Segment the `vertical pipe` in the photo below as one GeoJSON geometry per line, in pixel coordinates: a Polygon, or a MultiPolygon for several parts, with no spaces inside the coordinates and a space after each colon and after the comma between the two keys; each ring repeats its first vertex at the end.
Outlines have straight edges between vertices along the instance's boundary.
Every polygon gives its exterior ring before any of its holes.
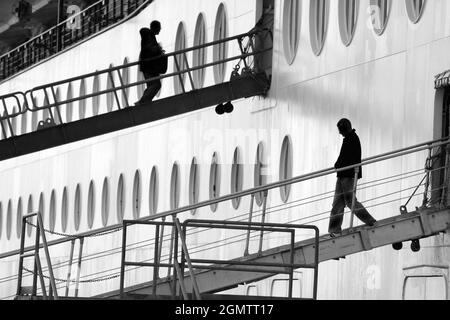
{"type": "Polygon", "coordinates": [[[78,240],[80,240],[79,249],[78,264],[76,280],[75,295],[75,297],[78,297],[79,289],[79,283],[81,270],[82,260],[82,254],[84,241],[84,237],[83,237],[78,240]]]}
{"type": "Polygon", "coordinates": [[[317,300],[318,280],[319,256],[319,231],[316,227],[315,232],[315,247],[314,276],[313,298],[315,300],[317,300]]]}
{"type": "Polygon", "coordinates": [[[37,259],[39,259],[39,255],[40,237],[40,228],[38,223],[35,227],[36,227],[35,244],[35,259],[33,277],[33,291],[32,295],[35,296],[37,295],[37,280],[38,268],[38,264],[37,259]]]}
{"type": "MultiPolygon", "coordinates": [[[[46,106],[49,111],[50,116],[54,124],[55,122],[56,124],[51,108],[48,107],[48,105],[43,107],[45,108],[46,106]]],[[[50,100],[47,92],[47,88],[46,88],[42,91],[44,91],[45,96],[48,103],[50,104],[50,100]]],[[[45,118],[44,121],[46,120],[45,118]]]]}
{"type": "Polygon", "coordinates": [[[356,168],[355,169],[354,182],[353,189],[352,202],[351,209],[351,213],[350,228],[353,228],[354,218],[354,211],[356,200],[357,185],[359,173],[359,167],[358,167],[356,168]]]}
{"type": "Polygon", "coordinates": [[[426,176],[425,188],[424,190],[422,206],[426,206],[428,202],[428,193],[430,181],[431,168],[432,148],[429,148],[428,156],[426,160],[425,166],[426,176]]]}
{"type": "MultiPolygon", "coordinates": [[[[184,279],[183,278],[178,268],[177,270],[174,266],[173,285],[172,294],[175,301],[177,294],[178,288],[177,283],[178,278],[180,282],[184,279]]],[[[174,265],[179,263],[178,262],[178,236],[179,238],[178,225],[174,230],[174,242],[173,257],[174,265]]]]}
{"type": "Polygon", "coordinates": [[[22,218],[21,235],[20,247],[19,260],[18,281],[16,294],[17,296],[21,295],[22,280],[23,272],[23,259],[25,259],[21,256],[24,254],[25,236],[26,222],[26,218],[24,217],[22,218]]]}
{"type": "MultiPolygon", "coordinates": [[[[244,252],[244,256],[248,256],[249,254],[249,250],[250,232],[250,227],[247,231],[246,242],[245,250],[244,252]]],[[[249,223],[253,222],[252,221],[253,209],[254,199],[255,195],[253,194],[251,194],[250,206],[249,217],[249,223]]]]}
{"type": "Polygon", "coordinates": [[[292,299],[293,293],[293,288],[294,270],[294,266],[293,268],[294,260],[294,253],[295,247],[294,249],[295,239],[295,231],[294,229],[291,233],[291,237],[290,254],[290,264],[291,264],[289,276],[289,288],[288,295],[289,299],[292,299]]]}
{"type": "MultiPolygon", "coordinates": [[[[159,263],[161,261],[162,251],[163,244],[164,240],[164,231],[165,227],[164,222],[165,224],[166,219],[164,216],[162,219],[162,225],[160,237],[158,253],[158,259],[159,263]]],[[[159,269],[158,267],[157,274],[158,279],[159,277],[159,269]]]]}
{"type": "Polygon", "coordinates": [[[36,253],[35,255],[35,259],[39,275],[40,283],[44,300],[48,299],[47,298],[46,288],[45,283],[43,276],[42,267],[40,261],[39,253],[36,253]]]}
{"type": "MultiPolygon", "coordinates": [[[[265,222],[265,218],[267,203],[268,190],[264,190],[263,195],[263,203],[262,220],[262,224],[266,223],[265,222]]],[[[261,254],[262,252],[263,241],[264,231],[264,226],[262,226],[261,229],[260,236],[260,240],[258,254],[261,254]]]]}
{"type": "Polygon", "coordinates": [[[126,246],[127,228],[127,224],[124,220],[123,222],[122,237],[122,241],[121,260],[120,281],[120,295],[121,299],[123,299],[124,291],[124,282],[126,258],[126,246]]]}
{"type": "Polygon", "coordinates": [[[41,230],[42,228],[41,237],[43,242],[43,246],[46,258],[48,272],[49,272],[50,281],[50,285],[54,294],[55,301],[56,299],[57,301],[58,297],[58,296],[55,279],[51,262],[51,260],[48,248],[48,244],[46,238],[43,221],[42,222],[42,217],[40,212],[39,211],[37,215],[38,225],[39,223],[41,230]]]}
{"type": "Polygon", "coordinates": [[[66,286],[65,297],[68,297],[69,293],[70,281],[72,264],[73,262],[73,258],[75,242],[75,239],[71,240],[71,246],[69,258],[69,262],[68,269],[66,286]]]}
{"type": "Polygon", "coordinates": [[[157,288],[158,275],[159,265],[159,259],[158,255],[159,251],[159,241],[160,225],[156,225],[155,243],[154,254],[154,265],[155,263],[153,270],[153,280],[152,293],[154,297],[155,298],[156,298],[157,288]]]}
{"type": "MultiPolygon", "coordinates": [[[[174,239],[174,235],[175,227],[176,226],[172,225],[171,237],[170,239],[169,256],[169,261],[168,263],[169,265],[172,264],[173,245],[174,239]]],[[[169,266],[168,269],[167,277],[169,278],[171,273],[171,266],[169,266]]],[[[173,222],[175,219],[175,218],[173,215],[172,218],[173,222]]]]}
{"type": "Polygon", "coordinates": [[[62,124],[63,122],[60,112],[60,105],[57,103],[59,103],[57,99],[56,93],[54,89],[54,86],[51,86],[51,89],[55,104],[56,104],[55,109],[56,109],[59,120],[59,124],[62,124]]]}

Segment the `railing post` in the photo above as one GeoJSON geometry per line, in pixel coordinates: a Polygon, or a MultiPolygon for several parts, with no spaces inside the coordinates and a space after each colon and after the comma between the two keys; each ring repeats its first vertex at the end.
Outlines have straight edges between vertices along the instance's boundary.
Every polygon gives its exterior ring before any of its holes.
{"type": "Polygon", "coordinates": [[[127,229],[127,225],[126,221],[123,221],[122,238],[121,262],[120,277],[120,295],[121,299],[123,299],[124,293],[124,280],[125,274],[126,254],[126,245],[127,229]]]}
{"type": "Polygon", "coordinates": [[[445,207],[446,205],[447,207],[448,191],[450,180],[450,167],[449,169],[450,161],[450,140],[449,143],[445,147],[446,152],[444,176],[444,180],[442,188],[441,202],[441,206],[445,207]]]}
{"type": "Polygon", "coordinates": [[[84,241],[84,237],[83,237],[79,239],[80,242],[79,247],[78,266],[77,271],[76,282],[75,293],[75,297],[78,297],[79,289],[79,284],[81,271],[82,259],[82,254],[84,241]]]}
{"type": "Polygon", "coordinates": [[[353,191],[352,197],[351,214],[350,225],[350,229],[353,228],[354,218],[354,211],[356,202],[356,198],[357,186],[360,169],[361,168],[357,167],[355,168],[354,181],[352,192],[353,191]]]}
{"type": "Polygon", "coordinates": [[[186,66],[186,68],[188,71],[188,77],[189,77],[192,89],[193,90],[195,90],[195,86],[192,76],[189,65],[186,54],[186,52],[183,52],[183,55],[186,66]]]}
{"type": "Polygon", "coordinates": [[[45,233],[44,226],[40,212],[38,212],[37,216],[38,224],[42,230],[41,235],[42,240],[43,242],[43,246],[46,257],[47,266],[49,274],[50,280],[50,288],[51,288],[54,295],[55,300],[57,300],[58,296],[55,279],[52,266],[46,238],[45,233]]]}
{"type": "Polygon", "coordinates": [[[422,205],[424,207],[426,207],[427,204],[429,199],[428,196],[429,187],[430,183],[430,176],[432,168],[431,162],[432,160],[432,150],[431,146],[428,150],[428,156],[426,160],[425,165],[426,178],[424,190],[422,205]]]}
{"type": "Polygon", "coordinates": [[[174,58],[175,64],[178,74],[179,81],[183,92],[184,93],[186,92],[182,75],[178,61],[177,56],[178,55],[174,55],[174,58]]]}
{"type": "MultiPolygon", "coordinates": [[[[115,88],[115,85],[112,73],[111,71],[108,71],[108,73],[111,83],[114,94],[118,107],[119,111],[121,109],[120,104],[120,103],[117,92],[115,88]]],[[[113,107],[112,109],[113,105],[111,108],[112,111],[113,107]]]]}
{"type": "Polygon", "coordinates": [[[158,274],[159,268],[159,259],[158,255],[159,251],[159,243],[160,229],[160,225],[156,225],[155,239],[154,258],[154,265],[155,263],[153,270],[153,279],[152,294],[156,299],[157,289],[158,274]]]}
{"type": "Polygon", "coordinates": [[[37,260],[39,259],[39,254],[40,236],[39,232],[40,234],[39,224],[38,224],[34,227],[36,228],[35,241],[35,260],[33,274],[33,283],[32,296],[36,296],[37,294],[37,282],[38,264],[37,260]]]}
{"type": "MultiPolygon", "coordinates": [[[[46,107],[47,110],[48,108],[49,114],[53,122],[54,123],[56,124],[53,114],[53,113],[50,107],[48,105],[43,107],[46,107]]],[[[42,91],[44,91],[45,96],[48,103],[51,104],[50,101],[47,91],[47,88],[46,88],[42,91]]],[[[43,119],[44,121],[47,119],[43,119]]]]}
{"type": "Polygon", "coordinates": [[[19,256],[19,263],[18,280],[17,291],[16,295],[19,296],[21,293],[22,282],[23,270],[23,259],[24,259],[22,255],[24,254],[25,239],[26,235],[25,233],[26,231],[26,218],[24,217],[22,218],[21,235],[20,245],[19,256]]]}
{"type": "Polygon", "coordinates": [[[124,83],[120,72],[120,69],[117,69],[117,71],[119,79],[120,84],[122,88],[121,91],[124,98],[125,104],[125,108],[127,108],[129,107],[128,96],[126,92],[126,88],[123,88],[124,87],[124,83]]]}
{"type": "MultiPolygon", "coordinates": [[[[177,277],[179,280],[181,284],[181,282],[183,277],[182,276],[180,272],[179,273],[175,267],[175,264],[178,264],[178,236],[179,238],[178,225],[174,230],[174,236],[173,257],[174,266],[173,275],[173,281],[172,296],[175,301],[176,298],[178,289],[177,282],[177,277]]],[[[177,223],[174,218],[174,224],[176,224],[177,223]]]]}
{"type": "Polygon", "coordinates": [[[59,124],[63,124],[63,121],[61,116],[59,107],[60,107],[55,90],[54,91],[54,86],[51,86],[51,89],[55,104],[56,104],[55,109],[56,109],[59,120],[59,124]]]}
{"type": "MultiPolygon", "coordinates": [[[[247,230],[246,243],[244,254],[244,256],[248,256],[249,255],[249,251],[250,233],[250,229],[247,230]]],[[[251,196],[250,205],[249,220],[248,220],[250,224],[252,222],[253,208],[254,200],[255,196],[253,193],[251,196]]]]}
{"type": "Polygon", "coordinates": [[[292,299],[293,293],[293,287],[294,269],[293,264],[294,264],[295,238],[295,229],[291,234],[290,254],[290,264],[291,264],[289,276],[289,280],[288,297],[290,299],[292,299]]]}
{"type": "MultiPolygon", "coordinates": [[[[263,205],[262,218],[261,223],[263,224],[265,223],[265,219],[267,203],[268,190],[264,190],[263,195],[263,205]]],[[[263,241],[264,233],[264,227],[262,226],[260,234],[260,240],[258,254],[261,254],[262,252],[263,241]]]]}
{"type": "MultiPolygon", "coordinates": [[[[16,136],[15,135],[10,119],[9,112],[8,114],[6,103],[5,104],[5,99],[2,99],[2,101],[4,108],[4,115],[6,116],[6,120],[10,130],[11,136],[12,137],[16,136]]],[[[5,133],[5,138],[7,138],[7,136],[5,133]]],[[[18,107],[20,107],[19,105],[18,107]]]]}
{"type": "Polygon", "coordinates": [[[71,241],[71,246],[69,258],[69,262],[68,269],[66,286],[65,297],[68,297],[69,293],[71,272],[73,260],[74,249],[75,243],[75,239],[74,239],[72,240],[71,241]]]}

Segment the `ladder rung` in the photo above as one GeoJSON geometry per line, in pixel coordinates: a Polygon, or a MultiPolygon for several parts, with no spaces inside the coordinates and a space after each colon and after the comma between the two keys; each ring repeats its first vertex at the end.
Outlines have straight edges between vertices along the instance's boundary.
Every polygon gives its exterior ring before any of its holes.
{"type": "Polygon", "coordinates": [[[22,258],[34,257],[35,253],[33,252],[29,252],[31,253],[25,253],[21,255],[21,259],[22,258]]]}

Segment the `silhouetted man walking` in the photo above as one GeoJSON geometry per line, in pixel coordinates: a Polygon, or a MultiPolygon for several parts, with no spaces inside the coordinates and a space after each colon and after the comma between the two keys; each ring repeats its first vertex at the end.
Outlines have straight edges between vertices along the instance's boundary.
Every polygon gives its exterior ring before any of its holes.
{"type": "MultiPolygon", "coordinates": [[[[160,22],[155,20],[151,22],[150,29],[146,28],[142,28],[140,31],[141,39],[141,49],[139,58],[140,64],[139,62],[140,71],[144,73],[144,78],[147,80],[154,77],[158,77],[160,74],[155,60],[151,61],[145,61],[147,60],[161,55],[164,53],[161,47],[156,40],[156,36],[161,32],[161,26],[160,22]]],[[[161,81],[159,79],[147,82],[147,87],[139,101],[134,104],[137,106],[152,101],[161,88],[161,81]]]]}
{"type": "MultiPolygon", "coordinates": [[[[345,205],[351,209],[353,197],[353,192],[355,173],[354,169],[338,172],[335,194],[331,214],[329,226],[329,232],[331,236],[336,236],[336,234],[341,232],[341,228],[343,221],[343,216],[345,205]]],[[[335,165],[336,169],[344,168],[350,166],[361,163],[361,146],[359,138],[352,126],[351,122],[347,119],[341,119],[337,125],[339,132],[344,138],[339,157],[335,165]]],[[[361,203],[355,199],[355,214],[360,220],[373,227],[376,221],[368,212],[361,203]]],[[[362,168],[359,167],[358,179],[362,179],[362,168]]]]}

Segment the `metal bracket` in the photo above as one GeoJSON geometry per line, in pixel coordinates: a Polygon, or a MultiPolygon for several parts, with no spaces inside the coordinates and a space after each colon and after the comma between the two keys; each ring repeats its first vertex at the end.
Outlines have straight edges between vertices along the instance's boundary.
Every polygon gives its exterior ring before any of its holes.
{"type": "Polygon", "coordinates": [[[430,223],[430,218],[427,212],[422,210],[419,210],[419,214],[421,226],[424,234],[424,236],[429,236],[433,234],[430,223]]]}

